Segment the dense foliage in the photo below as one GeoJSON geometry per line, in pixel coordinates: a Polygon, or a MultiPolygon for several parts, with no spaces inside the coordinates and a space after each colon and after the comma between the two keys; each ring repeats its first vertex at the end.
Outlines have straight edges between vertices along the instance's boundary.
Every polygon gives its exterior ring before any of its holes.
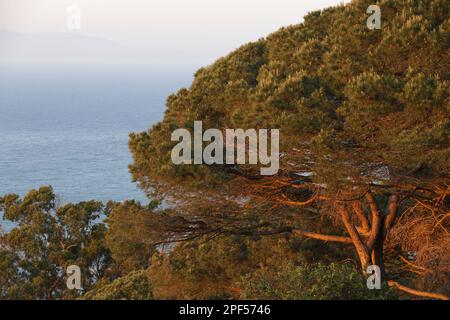
{"type": "Polygon", "coordinates": [[[22,200],[16,195],[8,195],[0,198],[0,210],[4,212],[4,218],[18,225],[9,232],[0,236],[0,263],[2,267],[2,272],[0,278],[0,297],[6,297],[14,299],[42,299],[75,298],[79,293],[68,291],[64,277],[67,267],[71,265],[78,265],[82,273],[84,291],[88,290],[100,279],[106,276],[109,272],[108,267],[111,261],[111,255],[105,244],[106,225],[98,220],[104,212],[104,204],[94,201],[58,206],[53,190],[49,187],[43,187],[38,190],[31,190],[22,200]]]}
{"type": "Polygon", "coordinates": [[[388,299],[398,297],[386,286],[395,287],[422,297],[443,298],[450,293],[450,240],[449,235],[450,154],[449,29],[448,0],[380,0],[382,29],[369,30],[366,25],[368,0],[355,0],[350,3],[307,14],[303,23],[286,27],[260,40],[243,46],[212,64],[197,71],[192,85],[168,97],[165,118],[146,132],[131,134],[129,146],[134,160],[129,169],[133,178],[153,201],[146,207],[134,201],[103,204],[94,201],[59,206],[51,188],[44,187],[21,198],[16,195],[0,196],[0,212],[17,227],[0,236],[0,298],[42,299],[82,297],[88,299],[246,298],[303,299],[388,299]],[[204,128],[280,129],[280,171],[274,176],[260,176],[258,165],[175,165],[171,160],[171,133],[178,128],[193,129],[193,121],[202,121],[204,128]],[[83,269],[83,291],[71,291],[65,288],[65,268],[72,263],[83,269]],[[366,272],[369,264],[381,267],[383,290],[369,291],[366,286],[366,272]]]}
{"type": "Polygon", "coordinates": [[[381,288],[381,290],[368,290],[364,278],[355,267],[348,264],[337,264],[333,263],[328,265],[318,264],[308,264],[297,266],[290,263],[286,263],[274,267],[271,269],[264,268],[244,278],[242,281],[245,293],[244,297],[254,299],[311,300],[348,300],[352,299],[363,300],[375,300],[394,299],[398,297],[386,287],[381,288]]]}
{"type": "Polygon", "coordinates": [[[397,272],[391,257],[400,260],[423,280],[414,281],[420,288],[448,292],[450,242],[448,232],[450,153],[449,30],[448,1],[384,0],[380,2],[382,25],[381,30],[366,27],[368,0],[356,0],[348,4],[310,13],[304,18],[304,23],[283,28],[263,39],[245,45],[197,72],[190,88],[183,89],[168,98],[164,119],[148,131],[130,135],[130,148],[135,162],[129,167],[133,177],[152,197],[166,200],[174,209],[172,216],[178,216],[180,220],[169,219],[164,229],[166,237],[187,240],[200,236],[292,234],[322,240],[353,244],[363,273],[371,265],[379,266],[384,279],[394,286],[397,272]],[[262,177],[256,165],[176,165],[171,160],[171,133],[178,128],[193,129],[193,121],[203,121],[203,128],[279,129],[281,162],[278,174],[272,177],[262,177]],[[316,226],[306,229],[304,223],[316,216],[316,226]],[[411,250],[417,258],[410,261],[405,257],[411,250]]]}

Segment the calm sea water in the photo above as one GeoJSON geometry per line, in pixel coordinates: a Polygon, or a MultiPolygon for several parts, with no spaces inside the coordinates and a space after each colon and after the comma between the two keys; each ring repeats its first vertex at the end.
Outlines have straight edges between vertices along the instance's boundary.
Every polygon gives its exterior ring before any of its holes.
{"type": "MultiPolygon", "coordinates": [[[[156,71],[152,68],[134,67],[81,67],[71,69],[54,67],[29,69],[8,67],[0,67],[0,194],[13,193],[24,195],[28,190],[45,185],[51,185],[58,196],[64,202],[75,202],[93,199],[101,201],[135,199],[145,202],[145,196],[132,181],[127,169],[132,160],[127,145],[129,133],[145,130],[163,117],[166,97],[180,88],[188,85],[191,80],[192,71],[188,70],[156,71]]],[[[4,221],[0,221],[4,228],[9,228],[4,221]]]]}

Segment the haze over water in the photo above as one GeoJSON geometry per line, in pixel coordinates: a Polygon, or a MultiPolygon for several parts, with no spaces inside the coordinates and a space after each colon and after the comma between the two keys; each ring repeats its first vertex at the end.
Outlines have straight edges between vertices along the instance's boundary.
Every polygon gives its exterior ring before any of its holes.
{"type": "Polygon", "coordinates": [[[148,129],[153,124],[162,119],[167,96],[190,83],[193,70],[157,70],[149,67],[135,66],[131,67],[109,66],[81,66],[72,68],[54,66],[25,68],[1,66],[0,79],[0,194],[15,193],[23,195],[32,188],[38,188],[43,185],[52,185],[56,193],[63,202],[75,202],[93,199],[101,201],[135,199],[145,202],[145,196],[132,181],[127,167],[131,162],[131,156],[128,149],[128,136],[130,132],[138,132],[148,129]]]}

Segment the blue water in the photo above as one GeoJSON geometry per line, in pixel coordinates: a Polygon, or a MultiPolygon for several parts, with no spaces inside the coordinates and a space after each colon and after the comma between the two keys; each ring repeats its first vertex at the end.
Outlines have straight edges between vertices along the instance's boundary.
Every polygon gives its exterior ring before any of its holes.
{"type": "MultiPolygon", "coordinates": [[[[93,199],[103,201],[133,199],[145,202],[146,198],[143,193],[132,181],[127,167],[132,162],[128,147],[128,136],[130,132],[138,132],[147,129],[162,118],[165,107],[165,100],[168,95],[189,84],[192,73],[188,68],[183,70],[157,70],[141,67],[81,67],[74,68],[35,68],[29,69],[10,67],[0,67],[0,196],[12,192],[23,196],[28,190],[50,184],[62,202],[75,202],[93,199]]],[[[5,222],[0,220],[0,224],[8,228],[5,222]]]]}

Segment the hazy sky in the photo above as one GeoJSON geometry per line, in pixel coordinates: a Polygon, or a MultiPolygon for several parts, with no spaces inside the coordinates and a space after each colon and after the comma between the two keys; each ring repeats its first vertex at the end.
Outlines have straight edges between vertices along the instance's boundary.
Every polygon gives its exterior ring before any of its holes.
{"type": "Polygon", "coordinates": [[[216,58],[225,54],[244,43],[255,40],[289,24],[299,23],[307,12],[332,6],[349,1],[331,0],[0,0],[0,30],[9,30],[26,33],[63,33],[70,32],[83,35],[100,36],[127,46],[152,52],[154,56],[163,55],[182,57],[188,61],[212,62],[216,58]],[[67,8],[74,5],[81,9],[81,29],[77,31],[69,31],[66,26],[67,8]]]}

